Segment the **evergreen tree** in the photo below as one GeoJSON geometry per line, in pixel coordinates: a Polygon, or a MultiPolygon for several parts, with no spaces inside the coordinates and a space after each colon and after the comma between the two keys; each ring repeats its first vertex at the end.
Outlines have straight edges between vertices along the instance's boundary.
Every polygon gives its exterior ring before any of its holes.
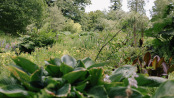
{"type": "MultiPolygon", "coordinates": [[[[143,0],[128,0],[128,6],[130,10],[130,11],[135,13],[136,16],[138,12],[139,15],[140,14],[144,14],[145,12],[144,8],[145,4],[145,1],[143,0]]],[[[134,46],[137,46],[137,18],[135,17],[132,19],[134,20],[133,25],[133,30],[134,42],[134,46]]]]}
{"type": "Polygon", "coordinates": [[[110,8],[112,10],[117,10],[121,9],[122,6],[121,1],[123,0],[110,0],[111,4],[112,4],[110,8]]]}

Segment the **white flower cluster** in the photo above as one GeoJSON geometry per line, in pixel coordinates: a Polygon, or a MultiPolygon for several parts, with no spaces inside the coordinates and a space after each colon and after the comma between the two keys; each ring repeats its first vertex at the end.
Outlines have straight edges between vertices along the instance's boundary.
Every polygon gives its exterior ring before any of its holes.
{"type": "Polygon", "coordinates": [[[109,79],[109,75],[106,74],[104,80],[105,81],[110,83],[112,81],[109,79]]]}
{"type": "Polygon", "coordinates": [[[131,88],[131,86],[138,88],[137,81],[136,82],[135,77],[137,77],[139,76],[135,73],[133,73],[131,77],[128,78],[129,83],[128,88],[131,88]]]}

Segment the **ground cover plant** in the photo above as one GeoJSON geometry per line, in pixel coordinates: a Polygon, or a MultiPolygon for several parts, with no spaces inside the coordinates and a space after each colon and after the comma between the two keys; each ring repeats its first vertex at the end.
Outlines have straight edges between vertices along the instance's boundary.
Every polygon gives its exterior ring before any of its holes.
{"type": "Polygon", "coordinates": [[[148,77],[142,74],[136,74],[136,67],[129,65],[123,66],[117,69],[109,76],[104,73],[104,69],[102,67],[106,64],[102,63],[95,64],[89,57],[81,60],[77,60],[69,55],[64,55],[61,59],[57,58],[52,58],[45,62],[45,67],[40,67],[32,62],[24,58],[20,57],[12,57],[12,59],[15,63],[15,65],[4,66],[11,74],[12,77],[8,78],[1,78],[0,81],[1,86],[0,95],[2,97],[40,97],[38,96],[47,97],[76,97],[80,98],[91,97],[105,98],[126,97],[134,97],[138,98],[154,96],[160,97],[163,96],[169,96],[172,92],[161,91],[157,90],[155,94],[151,95],[147,92],[147,87],[157,87],[161,84],[160,88],[164,89],[168,87],[172,89],[171,84],[174,81],[167,81],[166,79],[158,77],[148,77]],[[159,95],[157,94],[163,92],[163,95],[159,95]]]}

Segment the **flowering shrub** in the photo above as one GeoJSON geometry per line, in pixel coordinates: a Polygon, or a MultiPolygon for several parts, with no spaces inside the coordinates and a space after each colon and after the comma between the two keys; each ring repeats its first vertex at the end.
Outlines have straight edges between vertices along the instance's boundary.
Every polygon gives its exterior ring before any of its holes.
{"type": "Polygon", "coordinates": [[[13,50],[14,49],[16,44],[18,43],[15,42],[11,43],[7,43],[5,42],[7,41],[3,40],[1,41],[0,42],[0,53],[1,53],[13,50]]]}

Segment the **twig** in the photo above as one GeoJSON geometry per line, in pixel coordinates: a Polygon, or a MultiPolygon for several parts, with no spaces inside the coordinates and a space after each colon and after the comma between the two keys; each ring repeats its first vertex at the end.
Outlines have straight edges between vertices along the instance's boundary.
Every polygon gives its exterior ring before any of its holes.
{"type": "Polygon", "coordinates": [[[118,33],[122,31],[122,29],[123,29],[127,26],[123,26],[117,33],[116,31],[116,34],[108,41],[101,47],[95,59],[95,61],[98,59],[99,55],[105,46],[116,37],[118,33]]]}

